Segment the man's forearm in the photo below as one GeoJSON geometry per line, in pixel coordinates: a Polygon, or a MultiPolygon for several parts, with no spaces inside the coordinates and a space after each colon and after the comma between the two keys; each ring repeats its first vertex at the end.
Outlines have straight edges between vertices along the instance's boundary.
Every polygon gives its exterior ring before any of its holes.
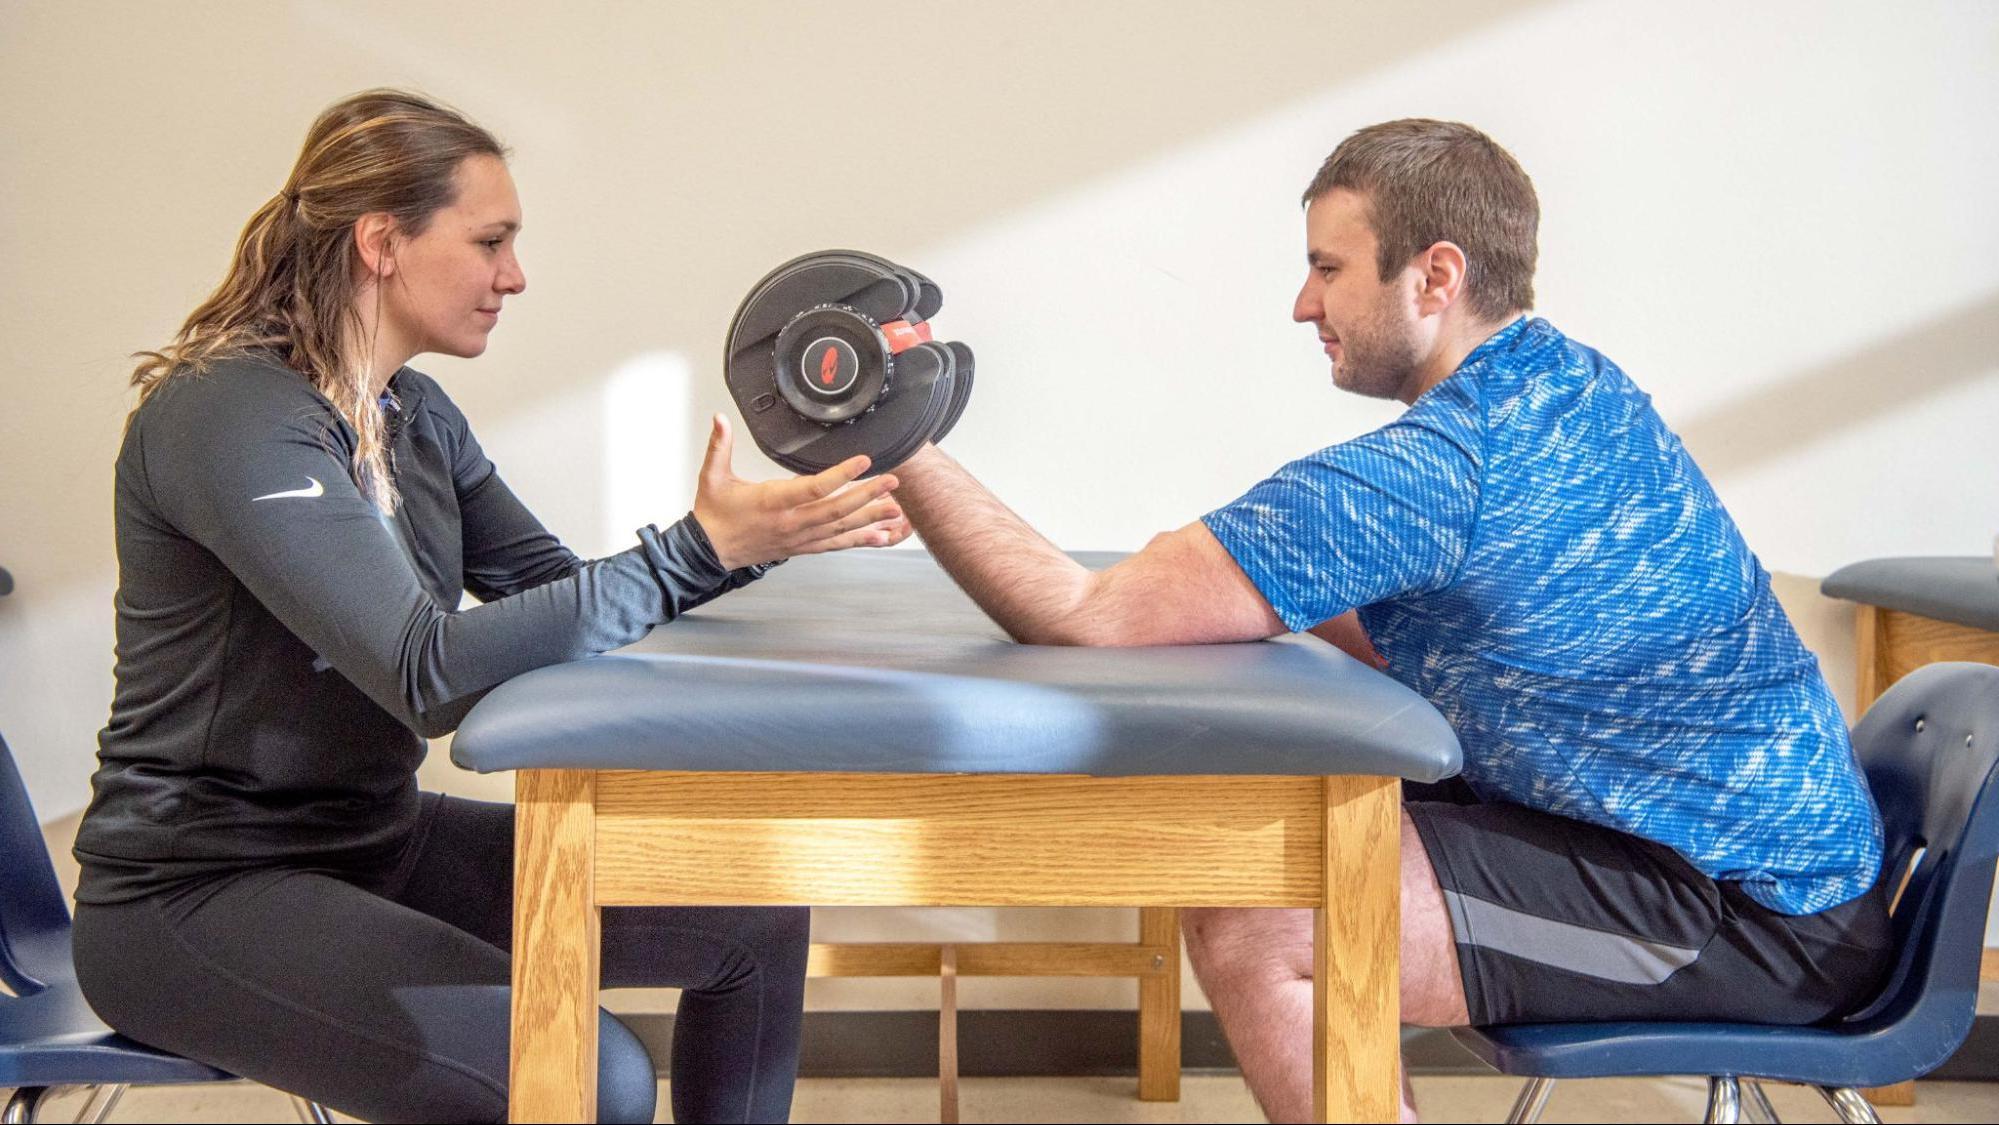
{"type": "Polygon", "coordinates": [[[928,445],[894,471],[901,483],[894,495],[937,561],[989,616],[1019,642],[1039,644],[1091,644],[1086,607],[1097,577],[1035,531],[949,456],[928,445]]]}

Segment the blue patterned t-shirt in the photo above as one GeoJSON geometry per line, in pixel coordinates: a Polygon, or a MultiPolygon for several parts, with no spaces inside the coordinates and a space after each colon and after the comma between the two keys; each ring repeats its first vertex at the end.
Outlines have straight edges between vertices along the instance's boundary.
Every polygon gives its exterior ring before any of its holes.
{"type": "Polygon", "coordinates": [[[1392,676],[1429,699],[1455,727],[1464,750],[1464,776],[1482,799],[1509,801],[1667,844],[1712,878],[1739,882],[1756,901],[1791,915],[1818,912],[1856,897],[1874,882],[1882,851],[1881,822],[1816,659],[1800,644],[1761,567],[1701,472],[1643,394],[1615,364],[1539,319],[1520,319],[1493,335],[1391,425],[1291,463],[1204,521],[1290,628],[1301,631],[1354,608],[1392,676]]]}

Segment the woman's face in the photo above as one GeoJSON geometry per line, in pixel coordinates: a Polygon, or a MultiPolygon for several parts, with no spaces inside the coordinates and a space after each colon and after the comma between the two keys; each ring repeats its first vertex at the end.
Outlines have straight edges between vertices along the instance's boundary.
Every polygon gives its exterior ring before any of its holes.
{"type": "Polygon", "coordinates": [[[407,343],[411,355],[430,352],[468,358],[483,353],[506,296],[524,291],[525,278],[514,248],[521,221],[521,209],[510,174],[502,159],[482,154],[464,158],[454,173],[458,196],[452,205],[437,212],[421,235],[401,241],[394,251],[395,273],[383,290],[383,327],[407,343]]]}

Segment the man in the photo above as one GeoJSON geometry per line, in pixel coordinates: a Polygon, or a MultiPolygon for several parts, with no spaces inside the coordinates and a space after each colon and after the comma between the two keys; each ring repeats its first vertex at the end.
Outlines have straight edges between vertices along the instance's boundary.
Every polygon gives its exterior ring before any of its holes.
{"type": "MultiPolygon", "coordinates": [[[[1288,464],[1240,498],[1101,573],[1084,570],[1035,533],[947,456],[929,447],[899,469],[901,503],[943,567],[1017,640],[1036,644],[1149,645],[1242,641],[1309,629],[1422,693],[1453,723],[1465,750],[1464,774],[1454,787],[1409,787],[1402,824],[1402,1020],[1419,1025],[1648,1018],[1813,1022],[1864,1003],[1886,970],[1889,934],[1877,877],[1880,821],[1815,658],[1800,645],[1755,558],[1679,441],[1615,364],[1530,317],[1539,207],[1528,177],[1505,149],[1467,125],[1408,119],[1360,130],[1330,156],[1304,195],[1309,270],[1292,315],[1317,329],[1340,389],[1409,404],[1395,423],[1288,464]]],[[[1262,1107],[1274,1120],[1303,1120],[1310,1111],[1312,925],[1308,911],[1209,909],[1184,912],[1188,953],[1262,1107]]]]}

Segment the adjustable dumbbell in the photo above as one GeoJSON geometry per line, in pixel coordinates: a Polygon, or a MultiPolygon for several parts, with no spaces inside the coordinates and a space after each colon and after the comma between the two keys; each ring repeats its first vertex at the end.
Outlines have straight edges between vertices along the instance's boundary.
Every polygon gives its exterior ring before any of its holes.
{"type": "Polygon", "coordinates": [[[894,468],[928,441],[939,441],[956,423],[970,395],[974,362],[969,346],[934,339],[929,321],[942,305],[942,290],[927,277],[882,258],[856,251],[830,250],[806,255],[779,266],[754,286],[732,319],[725,351],[725,380],[755,442],[769,458],[793,472],[815,473],[863,452],[871,458],[870,475],[894,468]]]}

